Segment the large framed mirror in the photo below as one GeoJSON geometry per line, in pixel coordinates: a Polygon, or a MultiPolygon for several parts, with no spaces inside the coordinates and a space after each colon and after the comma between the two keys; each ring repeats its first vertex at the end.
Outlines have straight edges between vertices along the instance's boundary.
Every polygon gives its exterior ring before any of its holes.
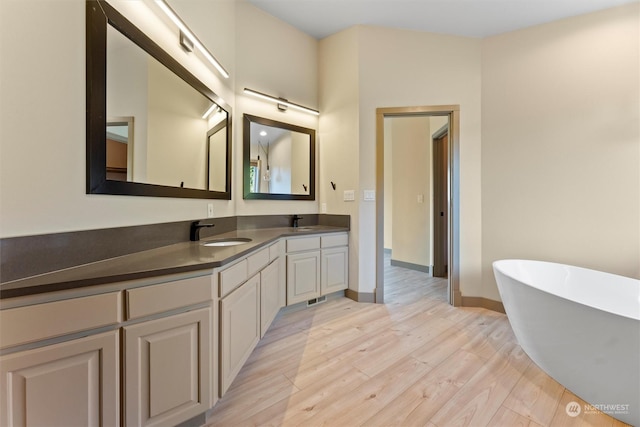
{"type": "Polygon", "coordinates": [[[243,127],[243,153],[244,199],[305,200],[315,200],[315,130],[255,116],[244,114],[243,127]]]}
{"type": "Polygon", "coordinates": [[[105,1],[87,0],[86,5],[87,159],[87,193],[186,198],[231,199],[231,109],[215,93],[105,1]]]}

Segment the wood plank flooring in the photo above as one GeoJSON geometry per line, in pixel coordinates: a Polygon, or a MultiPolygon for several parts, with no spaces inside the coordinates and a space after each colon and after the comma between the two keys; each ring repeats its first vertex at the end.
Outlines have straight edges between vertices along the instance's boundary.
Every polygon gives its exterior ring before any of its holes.
{"type": "Polygon", "coordinates": [[[480,308],[453,308],[446,303],[446,281],[419,272],[386,265],[385,270],[385,305],[358,303],[345,298],[333,299],[318,306],[298,311],[284,311],[280,313],[227,392],[208,417],[207,426],[426,426],[431,427],[474,426],[625,426],[607,415],[581,412],[577,417],[569,417],[564,409],[571,402],[585,403],[548,376],[533,363],[518,345],[505,315],[480,308]]]}

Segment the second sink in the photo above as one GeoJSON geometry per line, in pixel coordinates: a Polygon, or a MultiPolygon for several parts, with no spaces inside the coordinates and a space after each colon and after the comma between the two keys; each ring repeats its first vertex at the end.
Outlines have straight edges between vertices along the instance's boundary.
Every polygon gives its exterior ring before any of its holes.
{"type": "Polygon", "coordinates": [[[204,243],[203,245],[209,247],[220,247],[240,245],[248,243],[253,240],[249,238],[221,238],[204,243]]]}

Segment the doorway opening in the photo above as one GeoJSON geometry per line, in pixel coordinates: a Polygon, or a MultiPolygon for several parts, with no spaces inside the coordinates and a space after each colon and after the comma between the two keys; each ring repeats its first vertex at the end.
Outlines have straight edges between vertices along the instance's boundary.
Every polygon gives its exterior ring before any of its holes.
{"type": "MultiPolygon", "coordinates": [[[[410,197],[418,208],[409,210],[419,212],[429,208],[429,214],[423,218],[423,222],[428,220],[429,224],[420,226],[424,234],[413,252],[424,250],[421,258],[415,258],[415,253],[406,257],[410,260],[413,255],[419,270],[424,267],[432,276],[446,278],[447,284],[446,294],[448,302],[456,307],[462,303],[459,287],[459,115],[459,106],[455,105],[439,106],[378,108],[376,112],[377,167],[376,178],[376,280],[375,302],[384,303],[385,256],[388,264],[389,254],[385,254],[385,194],[393,195],[391,187],[385,192],[385,132],[389,135],[389,128],[394,118],[425,118],[433,129],[429,129],[429,151],[424,166],[428,168],[430,182],[428,190],[414,189],[410,197]]],[[[411,192],[412,179],[405,179],[405,184],[393,187],[394,191],[411,192]]],[[[413,169],[416,173],[416,180],[421,180],[417,173],[423,166],[413,158],[413,166],[402,169],[413,169]]],[[[411,225],[405,227],[404,233],[411,233],[411,225]]],[[[407,215],[400,209],[404,221],[407,215]]],[[[387,208],[387,216],[391,217],[391,211],[387,208]]],[[[408,261],[407,266],[411,267],[415,264],[408,261]]],[[[387,157],[391,156],[391,152],[387,149],[387,157]]]]}

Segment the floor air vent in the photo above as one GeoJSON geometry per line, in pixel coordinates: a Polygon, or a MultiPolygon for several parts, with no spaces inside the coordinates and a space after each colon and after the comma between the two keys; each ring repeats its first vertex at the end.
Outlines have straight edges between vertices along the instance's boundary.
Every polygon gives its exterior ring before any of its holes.
{"type": "Polygon", "coordinates": [[[320,296],[320,297],[312,299],[307,301],[307,307],[313,306],[321,303],[326,302],[327,299],[326,296],[320,296]]]}

